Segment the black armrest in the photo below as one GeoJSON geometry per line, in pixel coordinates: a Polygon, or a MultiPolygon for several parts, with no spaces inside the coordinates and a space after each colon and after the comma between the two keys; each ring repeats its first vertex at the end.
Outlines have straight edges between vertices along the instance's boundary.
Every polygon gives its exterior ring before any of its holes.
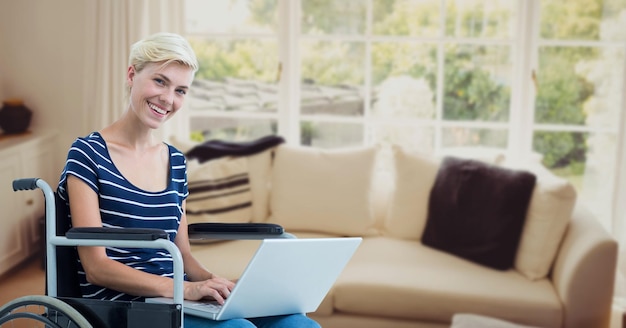
{"type": "Polygon", "coordinates": [[[283,238],[293,238],[293,235],[284,232],[283,227],[279,225],[270,223],[194,223],[188,225],[188,232],[190,241],[199,242],[210,240],[225,240],[248,239],[283,238]]]}
{"type": "Polygon", "coordinates": [[[117,228],[95,227],[79,227],[75,228],[72,228],[67,231],[66,236],[69,239],[82,239],[115,240],[146,240],[169,239],[169,235],[164,230],[147,228],[117,228]]]}
{"type": "Polygon", "coordinates": [[[188,225],[189,234],[244,234],[242,235],[251,234],[256,234],[279,235],[283,234],[284,230],[282,226],[276,224],[266,223],[194,223],[188,225]]]}

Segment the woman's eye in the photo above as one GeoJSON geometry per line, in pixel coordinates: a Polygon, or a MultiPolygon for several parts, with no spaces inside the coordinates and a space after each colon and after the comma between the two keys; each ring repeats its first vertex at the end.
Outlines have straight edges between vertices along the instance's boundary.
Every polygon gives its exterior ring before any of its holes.
{"type": "Polygon", "coordinates": [[[187,91],[186,93],[186,90],[180,89],[175,91],[181,95],[186,95],[187,91]]]}
{"type": "Polygon", "coordinates": [[[158,84],[160,85],[164,85],[164,80],[163,80],[159,78],[155,78],[154,81],[158,84]]]}

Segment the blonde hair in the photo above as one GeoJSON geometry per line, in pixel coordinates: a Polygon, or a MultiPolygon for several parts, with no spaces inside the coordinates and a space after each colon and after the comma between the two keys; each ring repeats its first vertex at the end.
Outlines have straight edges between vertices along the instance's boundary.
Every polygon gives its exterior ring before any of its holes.
{"type": "Polygon", "coordinates": [[[192,69],[194,73],[198,71],[199,65],[195,53],[187,40],[178,34],[161,32],[149,36],[133,44],[131,47],[129,58],[129,66],[133,66],[138,73],[148,64],[163,62],[164,66],[174,62],[184,65],[192,69]]]}

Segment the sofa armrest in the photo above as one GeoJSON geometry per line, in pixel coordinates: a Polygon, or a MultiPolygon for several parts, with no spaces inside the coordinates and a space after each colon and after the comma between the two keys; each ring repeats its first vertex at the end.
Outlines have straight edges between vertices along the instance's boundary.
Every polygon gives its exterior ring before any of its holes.
{"type": "Polygon", "coordinates": [[[609,327],[613,295],[618,246],[616,242],[594,217],[591,213],[580,206],[576,206],[572,218],[561,245],[552,273],[552,281],[564,307],[563,327],[569,328],[576,327],[609,327]]]}

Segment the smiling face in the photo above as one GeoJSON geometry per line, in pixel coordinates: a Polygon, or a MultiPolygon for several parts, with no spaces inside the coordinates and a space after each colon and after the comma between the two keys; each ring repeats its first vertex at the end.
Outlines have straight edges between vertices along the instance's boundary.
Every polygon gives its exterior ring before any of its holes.
{"type": "Polygon", "coordinates": [[[127,82],[130,88],[130,109],[138,118],[144,124],[148,127],[154,129],[159,127],[179,110],[182,106],[186,95],[193,79],[193,70],[186,66],[175,62],[165,65],[162,63],[148,63],[140,72],[136,71],[134,66],[129,66],[127,74],[127,82]]]}

